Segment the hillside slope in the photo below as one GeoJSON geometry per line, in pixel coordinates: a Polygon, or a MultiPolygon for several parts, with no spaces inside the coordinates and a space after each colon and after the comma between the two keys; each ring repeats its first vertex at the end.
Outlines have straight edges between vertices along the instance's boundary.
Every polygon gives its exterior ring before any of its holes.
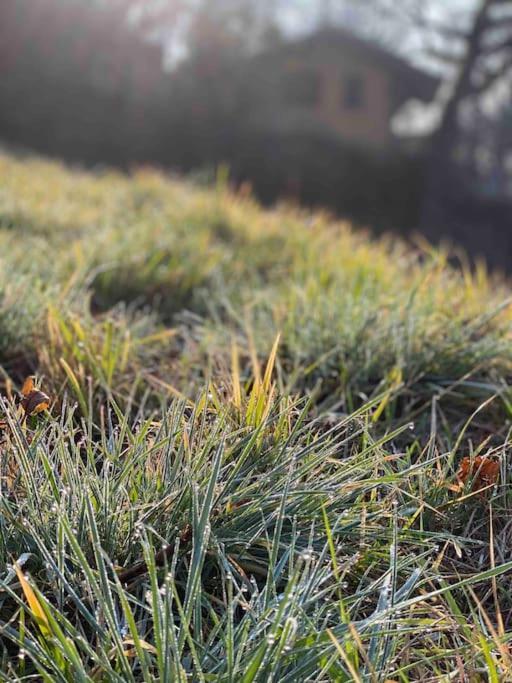
{"type": "Polygon", "coordinates": [[[89,174],[37,159],[20,161],[3,154],[0,158],[0,449],[3,494],[0,500],[0,547],[2,680],[46,680],[157,681],[259,681],[510,680],[510,598],[509,450],[512,398],[508,382],[512,363],[510,290],[484,273],[448,267],[446,254],[423,246],[414,250],[392,240],[373,241],[326,216],[284,207],[264,212],[246,193],[232,194],[221,176],[214,188],[202,189],[145,168],[128,177],[109,172],[89,174]],[[25,388],[25,403],[18,397],[24,378],[32,374],[49,401],[25,388]]]}

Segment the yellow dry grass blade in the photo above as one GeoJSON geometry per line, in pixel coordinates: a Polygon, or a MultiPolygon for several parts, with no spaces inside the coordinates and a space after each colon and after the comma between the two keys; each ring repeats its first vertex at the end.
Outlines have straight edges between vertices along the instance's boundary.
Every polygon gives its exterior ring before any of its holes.
{"type": "Polygon", "coordinates": [[[257,426],[265,420],[270,411],[275,392],[275,386],[272,382],[272,375],[275,365],[280,338],[279,334],[275,341],[268,359],[263,380],[261,380],[259,373],[255,376],[253,387],[250,395],[246,413],[247,423],[257,426]]]}
{"type": "Polygon", "coordinates": [[[21,569],[16,562],[14,566],[19,581],[28,604],[41,631],[43,637],[48,638],[52,635],[48,619],[40,602],[31,586],[25,577],[21,569]]]}
{"type": "Polygon", "coordinates": [[[248,348],[249,354],[251,359],[251,363],[253,368],[253,373],[255,380],[255,385],[261,381],[261,371],[258,359],[256,347],[253,336],[251,326],[247,321],[246,325],[246,329],[248,348]]]}
{"type": "Polygon", "coordinates": [[[395,392],[401,387],[403,380],[402,372],[400,368],[396,367],[391,370],[388,376],[389,388],[379,405],[377,407],[372,417],[372,420],[375,424],[379,420],[388,405],[392,395],[395,392]]]}
{"type": "Polygon", "coordinates": [[[329,638],[335,647],[338,653],[343,661],[347,667],[355,683],[362,683],[362,680],[350,659],[332,631],[328,628],[326,631],[329,638]]]}
{"type": "Polygon", "coordinates": [[[173,328],[166,328],[155,333],[139,339],[135,340],[135,345],[138,347],[150,345],[154,343],[164,343],[176,336],[178,334],[178,330],[173,328]]]}
{"type": "Polygon", "coordinates": [[[240,373],[239,354],[238,347],[235,341],[233,341],[231,350],[232,380],[233,402],[237,410],[241,410],[242,404],[242,399],[240,381],[240,373]]]}
{"type": "MultiPolygon", "coordinates": [[[[122,642],[124,646],[129,646],[129,648],[123,652],[126,657],[137,657],[137,652],[134,646],[135,644],[134,639],[126,639],[122,642]]],[[[155,647],[149,643],[139,638],[139,644],[142,650],[149,652],[156,655],[157,651],[155,647]]]]}
{"type": "Polygon", "coordinates": [[[263,390],[265,394],[269,394],[271,383],[272,374],[274,369],[275,364],[281,335],[279,333],[276,338],[273,345],[270,355],[268,359],[263,382],[263,390]]]}
{"type": "Polygon", "coordinates": [[[64,358],[60,358],[60,363],[65,372],[74,394],[78,401],[83,414],[86,415],[88,414],[88,406],[85,394],[82,390],[80,383],[75,373],[71,367],[64,358]]]}

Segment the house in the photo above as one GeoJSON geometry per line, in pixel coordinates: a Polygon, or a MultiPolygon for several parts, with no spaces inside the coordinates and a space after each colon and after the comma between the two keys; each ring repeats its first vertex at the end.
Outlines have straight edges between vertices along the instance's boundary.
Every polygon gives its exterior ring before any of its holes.
{"type": "Polygon", "coordinates": [[[387,150],[398,141],[392,130],[392,120],[404,103],[413,99],[429,103],[435,96],[439,83],[436,78],[415,67],[374,43],[363,39],[344,29],[336,28],[324,28],[307,37],[284,44],[255,58],[252,62],[245,95],[251,102],[251,120],[254,126],[270,130],[274,133],[331,134],[348,142],[374,150],[387,150]]]}

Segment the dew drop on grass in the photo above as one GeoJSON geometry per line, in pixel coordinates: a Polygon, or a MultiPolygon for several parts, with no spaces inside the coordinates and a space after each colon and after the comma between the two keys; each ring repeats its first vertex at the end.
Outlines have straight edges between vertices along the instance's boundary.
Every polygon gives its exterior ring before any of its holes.
{"type": "Polygon", "coordinates": [[[309,562],[313,560],[314,558],[313,552],[311,548],[307,548],[300,554],[300,559],[305,562],[309,562]]]}

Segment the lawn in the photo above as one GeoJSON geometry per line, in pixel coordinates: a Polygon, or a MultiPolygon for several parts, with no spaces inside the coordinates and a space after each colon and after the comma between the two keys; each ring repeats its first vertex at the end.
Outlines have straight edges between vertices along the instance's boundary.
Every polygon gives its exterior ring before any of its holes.
{"type": "Polygon", "coordinates": [[[389,238],[376,241],[325,215],[285,206],[263,211],[244,188],[233,194],[222,169],[214,186],[202,187],[143,168],[128,177],[109,171],[88,173],[39,159],[18,160],[3,153],[0,162],[0,681],[184,681],[259,682],[512,681],[512,501],[509,445],[512,421],[512,308],[508,284],[479,267],[471,271],[460,256],[456,268],[445,253],[417,240],[414,247],[389,238]]]}

